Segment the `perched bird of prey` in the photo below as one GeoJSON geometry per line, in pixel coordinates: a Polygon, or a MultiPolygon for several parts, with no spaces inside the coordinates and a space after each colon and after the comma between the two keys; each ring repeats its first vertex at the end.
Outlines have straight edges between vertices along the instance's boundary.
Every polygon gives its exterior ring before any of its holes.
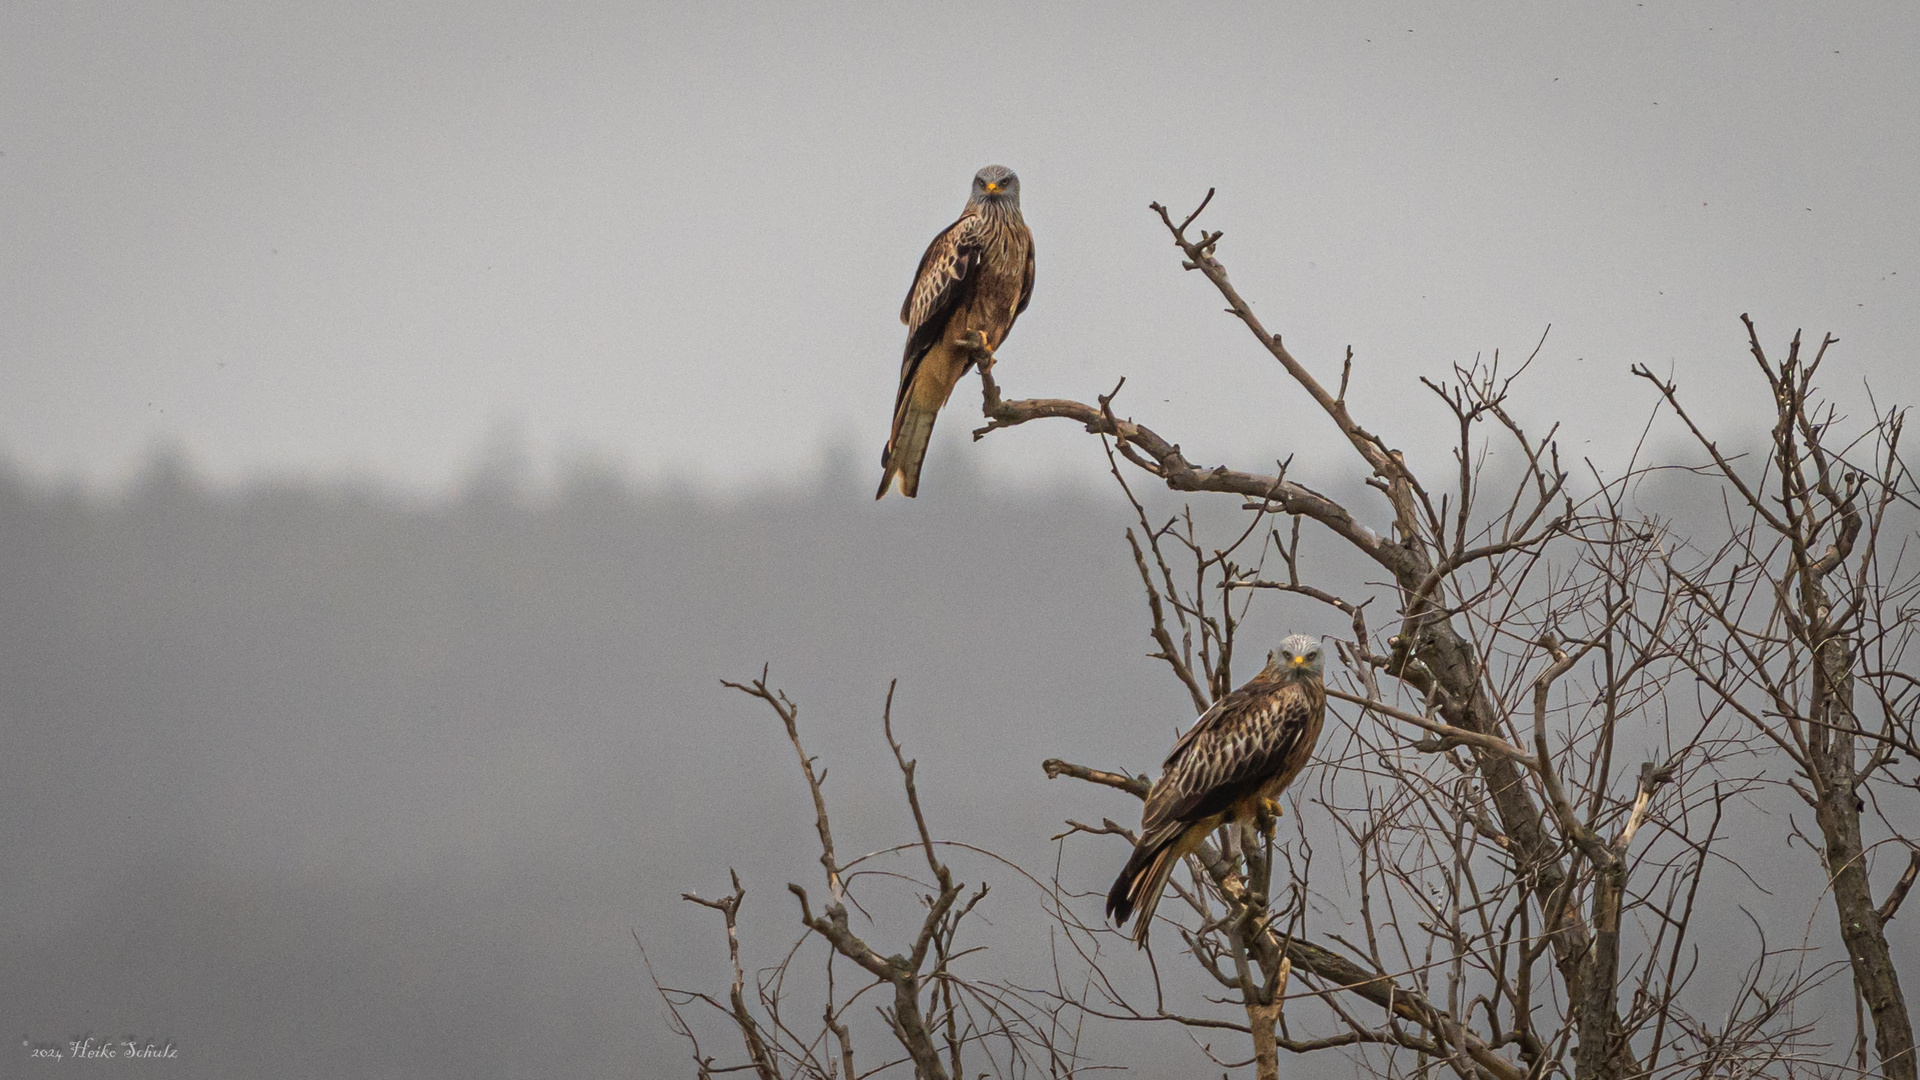
{"type": "Polygon", "coordinates": [[[923,256],[900,314],[908,329],[890,438],[882,455],[883,477],[875,498],[884,497],[897,474],[903,495],[915,498],[924,455],[937,414],[956,385],[976,361],[977,353],[961,344],[970,340],[996,350],[1030,300],[1035,275],[1032,236],[1021,215],[1019,180],[1013,172],[995,164],[977,172],[967,204],[958,219],[932,241],[923,256]]]}
{"type": "Polygon", "coordinates": [[[1134,852],[1108,894],[1106,911],[1119,927],[1135,916],[1134,941],[1144,946],[1155,909],[1172,873],[1217,827],[1251,819],[1261,809],[1278,812],[1277,798],[1309,761],[1321,730],[1327,700],[1322,682],[1323,652],[1315,638],[1295,633],[1269,654],[1265,667],[1240,688],[1216,701],[1176,742],[1144,804],[1141,833],[1134,852]]]}

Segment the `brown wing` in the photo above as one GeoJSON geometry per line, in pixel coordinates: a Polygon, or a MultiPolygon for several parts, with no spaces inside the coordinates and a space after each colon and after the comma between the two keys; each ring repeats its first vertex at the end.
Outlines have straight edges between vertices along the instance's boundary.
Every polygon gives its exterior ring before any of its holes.
{"type": "Polygon", "coordinates": [[[1022,285],[1020,297],[1014,313],[1015,318],[1025,311],[1031,299],[1035,277],[1035,256],[1031,233],[1022,222],[1021,228],[1025,236],[1025,254],[1022,285]]]}
{"type": "Polygon", "coordinates": [[[980,216],[970,210],[932,240],[921,260],[912,286],[902,305],[901,320],[909,330],[903,358],[895,411],[908,391],[921,360],[939,339],[949,316],[971,286],[973,275],[980,259],[979,230],[980,216]]]}
{"type": "Polygon", "coordinates": [[[1219,700],[1180,738],[1165,764],[1165,773],[1149,794],[1143,814],[1143,843],[1155,834],[1208,818],[1251,796],[1294,761],[1304,762],[1318,733],[1319,712],[1325,703],[1299,684],[1244,687],[1219,700]]]}

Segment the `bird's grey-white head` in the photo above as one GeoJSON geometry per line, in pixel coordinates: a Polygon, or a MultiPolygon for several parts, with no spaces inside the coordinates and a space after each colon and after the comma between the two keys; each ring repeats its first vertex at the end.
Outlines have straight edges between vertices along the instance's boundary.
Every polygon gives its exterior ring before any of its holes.
{"type": "Polygon", "coordinates": [[[1267,677],[1314,678],[1321,677],[1324,669],[1324,652],[1317,638],[1304,634],[1295,634],[1283,639],[1278,648],[1269,653],[1266,668],[1261,673],[1267,677]]]}
{"type": "Polygon", "coordinates": [[[1004,206],[1018,209],[1020,189],[1017,175],[1008,168],[998,165],[990,165],[976,172],[968,203],[1004,206]]]}

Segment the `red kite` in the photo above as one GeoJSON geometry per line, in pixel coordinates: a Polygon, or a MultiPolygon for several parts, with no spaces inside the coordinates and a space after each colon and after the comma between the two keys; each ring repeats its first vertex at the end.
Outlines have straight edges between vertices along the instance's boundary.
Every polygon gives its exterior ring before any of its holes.
{"type": "Polygon", "coordinates": [[[971,340],[996,350],[1030,300],[1035,275],[1032,236],[1020,213],[1018,176],[1002,166],[989,166],[976,173],[970,197],[958,220],[937,236],[925,251],[900,316],[908,331],[890,438],[882,454],[883,478],[875,498],[884,497],[897,474],[903,495],[915,498],[924,455],[937,414],[958,382],[975,363],[979,353],[963,344],[971,340]]]}

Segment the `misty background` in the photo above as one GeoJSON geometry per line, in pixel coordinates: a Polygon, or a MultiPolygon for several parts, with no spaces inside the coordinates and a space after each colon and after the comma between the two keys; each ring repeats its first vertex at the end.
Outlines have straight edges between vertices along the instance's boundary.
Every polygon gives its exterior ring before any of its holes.
{"type": "MultiPolygon", "coordinates": [[[[770,963],[795,934],[787,880],[819,885],[806,791],[777,720],[717,681],[771,672],[801,703],[804,737],[827,766],[842,851],[868,851],[905,839],[897,783],[878,725],[888,680],[897,673],[896,732],[922,761],[921,788],[940,829],[1045,869],[1051,832],[1089,793],[1051,791],[1038,762],[1055,751],[1148,761],[1189,709],[1178,686],[1151,669],[1115,500],[1063,491],[1013,498],[965,487],[937,503],[874,505],[846,462],[824,465],[810,485],[724,505],[584,474],[536,505],[517,493],[510,474],[484,473],[458,497],[426,507],[346,488],[268,487],[217,493],[163,457],[119,500],[105,504],[7,481],[0,489],[0,599],[7,612],[0,666],[9,749],[0,770],[4,819],[5,1016],[38,1043],[83,1033],[173,1038],[181,1076],[682,1075],[688,1070],[639,963],[636,930],[665,982],[724,988],[724,938],[712,913],[678,900],[681,891],[725,892],[730,865],[749,881],[748,958],[770,963]]],[[[1005,881],[1006,912],[1030,916],[1033,902],[1005,881]]]]}
{"type": "MultiPolygon", "coordinates": [[[[1517,6],[874,6],[15,4],[0,8],[0,811],[0,1006],[25,1044],[93,1034],[175,1040],[182,1060],[130,1066],[184,1076],[686,1075],[632,940],[670,983],[724,987],[718,918],[677,898],[747,873],[748,929],[768,944],[792,939],[790,880],[815,880],[803,783],[765,708],[718,686],[771,665],[823,761],[846,851],[900,840],[896,781],[877,728],[886,686],[938,828],[1044,869],[1061,818],[1132,814],[1127,800],[1045,781],[1043,756],[1146,769],[1191,712],[1182,690],[1151,662],[1120,502],[1092,439],[1039,424],[968,444],[971,383],[940,423],[921,500],[871,502],[903,335],[896,310],[924,244],[958,212],[973,170],[996,161],[1019,170],[1040,264],[1034,301],[1000,355],[1008,395],[1092,397],[1128,377],[1117,407],[1183,444],[1195,460],[1257,469],[1293,455],[1296,478],[1333,493],[1358,487],[1330,425],[1291,423],[1298,395],[1176,258],[1147,201],[1184,209],[1218,186],[1208,219],[1238,286],[1325,380],[1354,346],[1353,410],[1431,470],[1453,432],[1415,381],[1482,354],[1524,357],[1552,324],[1514,405],[1521,420],[1611,467],[1635,444],[1652,402],[1627,365],[1670,369],[1716,436],[1743,439],[1768,405],[1736,318],[1751,311],[1771,346],[1801,326],[1841,337],[1828,386],[1845,403],[1912,399],[1920,309],[1919,12],[1878,5],[1517,6]]],[[[1256,632],[1341,630],[1279,601],[1256,632]]],[[[1012,884],[995,897],[1008,934],[1025,902],[1012,884]]]]}
{"type": "MultiPolygon", "coordinates": [[[[722,501],[580,465],[545,488],[504,444],[445,499],[421,500],[344,484],[211,485],[176,455],[156,454],[130,486],[111,496],[0,478],[0,707],[8,748],[0,760],[1,1009],[31,1047],[92,1035],[172,1041],[174,1062],[61,1062],[87,1073],[151,1068],[177,1077],[680,1076],[691,1072],[635,944],[664,984],[722,994],[729,974],[720,917],[679,894],[724,895],[737,868],[749,892],[740,927],[749,972],[772,966],[800,935],[789,880],[823,892],[808,794],[785,736],[766,707],[718,684],[760,674],[798,699],[806,749],[820,759],[842,859],[911,841],[912,827],[879,723],[889,681],[899,677],[893,712],[936,837],[978,845],[1083,895],[1078,910],[1092,920],[1125,848],[1112,840],[1053,846],[1064,819],[1134,821],[1138,803],[1108,790],[1042,775],[1051,755],[1110,769],[1150,771],[1192,713],[1185,691],[1148,652],[1147,616],[1124,533],[1133,513],[1111,484],[1008,493],[984,482],[956,438],[944,440],[940,497],[872,502],[862,455],[830,450],[805,481],[722,501]]],[[[1839,956],[1814,854],[1785,842],[1802,807],[1783,789],[1739,801],[1750,827],[1722,841],[1693,936],[1706,958],[1692,991],[1709,998],[1739,976],[1765,932],[1775,948],[1807,940],[1814,969],[1839,956]]],[[[1008,867],[951,851],[960,880],[994,885],[968,943],[989,945],[972,969],[1035,987],[1050,983],[1048,927],[1036,889],[1008,867]]],[[[1322,769],[1297,784],[1291,817],[1315,847],[1310,929],[1339,933],[1346,878],[1322,769]]],[[[1185,1034],[1159,1026],[1090,1022],[1083,1046],[1093,1060],[1158,1075],[1207,1067],[1185,1034]]],[[[1341,635],[1344,620],[1301,598],[1262,595],[1241,633],[1254,655],[1288,630],[1341,635]]],[[[1303,548],[1307,573],[1360,597],[1376,574],[1309,528],[1303,548]]],[[[859,928],[888,950],[917,905],[872,879],[861,894],[880,922],[859,928]]],[[[1642,504],[1710,529],[1713,508],[1660,484],[1640,489],[1642,504]]],[[[1821,1025],[1850,1024],[1848,985],[1840,979],[1799,1007],[1821,1025]]],[[[1202,542],[1224,546],[1246,526],[1231,506],[1199,504],[1202,542]]],[[[1340,1057],[1319,1054],[1288,1066],[1305,1077],[1350,1076],[1340,1057]]],[[[1163,962],[1173,1000],[1202,1008],[1191,973],[1163,962]]],[[[815,946],[790,978],[800,1002],[821,977],[815,946]]],[[[1152,984],[1129,947],[1107,962],[1137,989],[1152,984]]],[[[886,1037],[872,1026],[855,1031],[862,1059],[877,1063],[886,1037]]],[[[1365,516],[1384,504],[1349,483],[1333,491],[1365,516]]],[[[735,1039],[709,1028],[705,1051],[735,1061],[735,1039]]],[[[1337,706],[1321,754],[1348,753],[1337,706]]],[[[1875,859],[1882,890],[1902,867],[1898,854],[1875,859]]],[[[1142,490],[1156,521],[1182,504],[1142,490]]]]}

